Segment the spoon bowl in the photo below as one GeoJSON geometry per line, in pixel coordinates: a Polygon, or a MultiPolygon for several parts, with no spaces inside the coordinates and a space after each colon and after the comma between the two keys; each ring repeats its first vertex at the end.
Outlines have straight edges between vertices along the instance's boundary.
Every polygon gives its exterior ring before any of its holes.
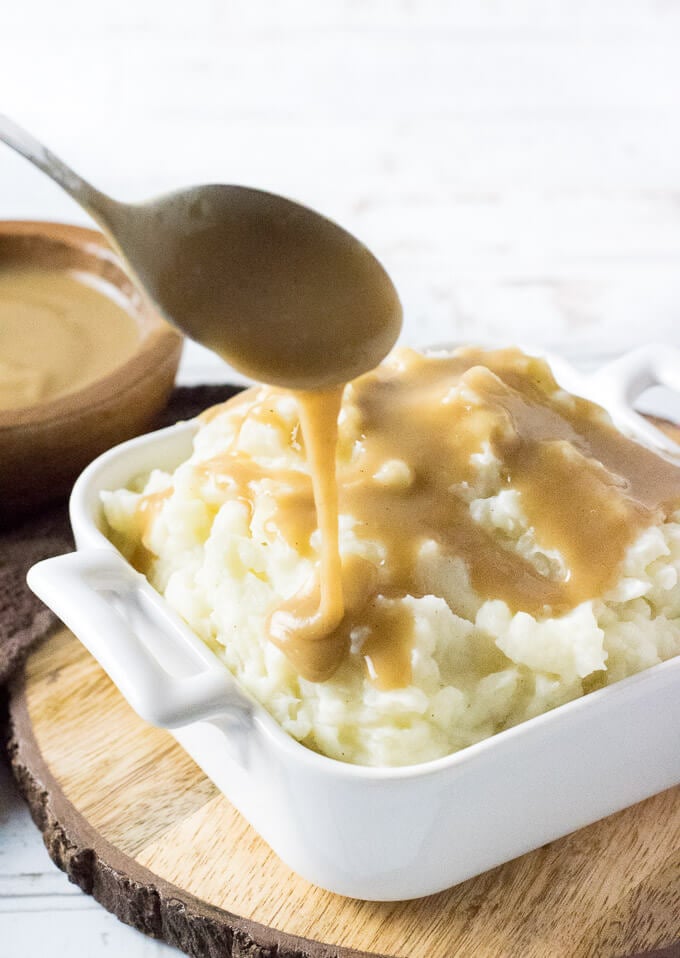
{"type": "Polygon", "coordinates": [[[324,388],[350,380],[372,368],[387,354],[400,332],[402,312],[398,296],[384,268],[363,244],[339,226],[306,207],[277,195],[238,186],[208,185],[174,192],[137,207],[120,205],[110,213],[111,232],[132,273],[167,318],[194,339],[221,355],[241,372],[257,380],[296,389],[324,388]]]}

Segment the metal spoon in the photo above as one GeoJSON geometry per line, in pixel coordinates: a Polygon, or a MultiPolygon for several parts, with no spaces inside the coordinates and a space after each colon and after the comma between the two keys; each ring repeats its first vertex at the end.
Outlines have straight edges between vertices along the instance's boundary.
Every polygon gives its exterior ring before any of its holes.
{"type": "Polygon", "coordinates": [[[213,350],[246,375],[268,383],[298,389],[322,388],[348,381],[376,366],[396,341],[401,327],[402,309],[396,290],[383,267],[364,245],[341,227],[306,207],[274,194],[238,186],[204,185],[177,191],[138,205],[118,202],[86,182],[38,141],[6,117],[0,115],[0,139],[45,172],[91,214],[122,257],[133,278],[168,320],[194,339],[213,350]]]}

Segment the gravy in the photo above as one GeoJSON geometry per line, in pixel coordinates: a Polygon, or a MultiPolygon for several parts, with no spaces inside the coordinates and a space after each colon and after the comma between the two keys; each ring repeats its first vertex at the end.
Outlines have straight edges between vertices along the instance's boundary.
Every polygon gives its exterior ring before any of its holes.
{"type": "MultiPolygon", "coordinates": [[[[418,553],[425,542],[436,541],[443,555],[462,559],[472,587],[481,599],[503,599],[511,609],[540,617],[563,614],[585,600],[600,597],[617,581],[624,553],[644,527],[663,520],[680,501],[680,467],[620,434],[598,406],[560,391],[545,363],[514,350],[462,349],[451,355],[426,357],[402,350],[399,362],[382,366],[354,381],[350,387],[361,421],[353,455],[338,466],[337,487],[334,480],[336,425],[341,391],[301,399],[300,418],[311,475],[289,472],[276,477],[282,489],[274,519],[277,531],[302,553],[308,552],[316,502],[322,546],[320,567],[312,580],[271,614],[267,632],[307,680],[324,681],[334,673],[352,646],[362,651],[369,678],[381,689],[408,685],[414,621],[393,599],[423,593],[417,579],[418,553]],[[470,457],[487,449],[498,459],[502,480],[521,493],[521,505],[543,548],[561,553],[567,566],[566,575],[544,574],[474,521],[468,509],[475,469],[470,457]],[[337,509],[356,518],[356,534],[383,543],[387,554],[378,567],[356,557],[341,564],[337,536],[337,509]]],[[[232,451],[196,468],[230,483],[244,501],[252,501],[251,480],[262,476],[262,467],[232,451]]],[[[248,417],[253,393],[237,397],[248,417]]],[[[268,403],[263,399],[254,414],[266,419],[268,403]]]]}
{"type": "Polygon", "coordinates": [[[104,289],[96,287],[75,272],[21,267],[3,267],[0,271],[0,409],[12,409],[36,405],[76,391],[113,371],[136,352],[139,342],[139,330],[134,320],[104,289]]]}

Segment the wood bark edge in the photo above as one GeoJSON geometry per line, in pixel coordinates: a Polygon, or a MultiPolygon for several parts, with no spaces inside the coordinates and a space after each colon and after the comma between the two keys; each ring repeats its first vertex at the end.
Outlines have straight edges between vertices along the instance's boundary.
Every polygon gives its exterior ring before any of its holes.
{"type": "Polygon", "coordinates": [[[11,685],[7,723],[7,750],[13,774],[22,795],[28,803],[32,818],[41,833],[50,858],[82,891],[91,896],[121,921],[152,937],[173,945],[194,958],[380,958],[354,949],[331,946],[284,933],[212,906],[160,878],[117,849],[97,832],[67,799],[43,758],[33,733],[26,700],[24,676],[22,672],[11,685]]]}

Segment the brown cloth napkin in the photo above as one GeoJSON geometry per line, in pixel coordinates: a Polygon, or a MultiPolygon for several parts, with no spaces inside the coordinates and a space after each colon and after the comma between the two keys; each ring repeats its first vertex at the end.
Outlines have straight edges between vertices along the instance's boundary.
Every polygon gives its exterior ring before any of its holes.
{"type": "MultiPolygon", "coordinates": [[[[23,660],[31,646],[46,634],[56,622],[56,616],[30,592],[25,582],[28,569],[37,561],[70,551],[74,546],[69,523],[67,503],[63,501],[50,505],[12,529],[0,532],[0,683],[4,683],[23,660]]],[[[238,387],[227,385],[179,387],[174,390],[168,405],[153,428],[160,428],[193,417],[209,406],[226,400],[239,391],[238,387]]]]}

